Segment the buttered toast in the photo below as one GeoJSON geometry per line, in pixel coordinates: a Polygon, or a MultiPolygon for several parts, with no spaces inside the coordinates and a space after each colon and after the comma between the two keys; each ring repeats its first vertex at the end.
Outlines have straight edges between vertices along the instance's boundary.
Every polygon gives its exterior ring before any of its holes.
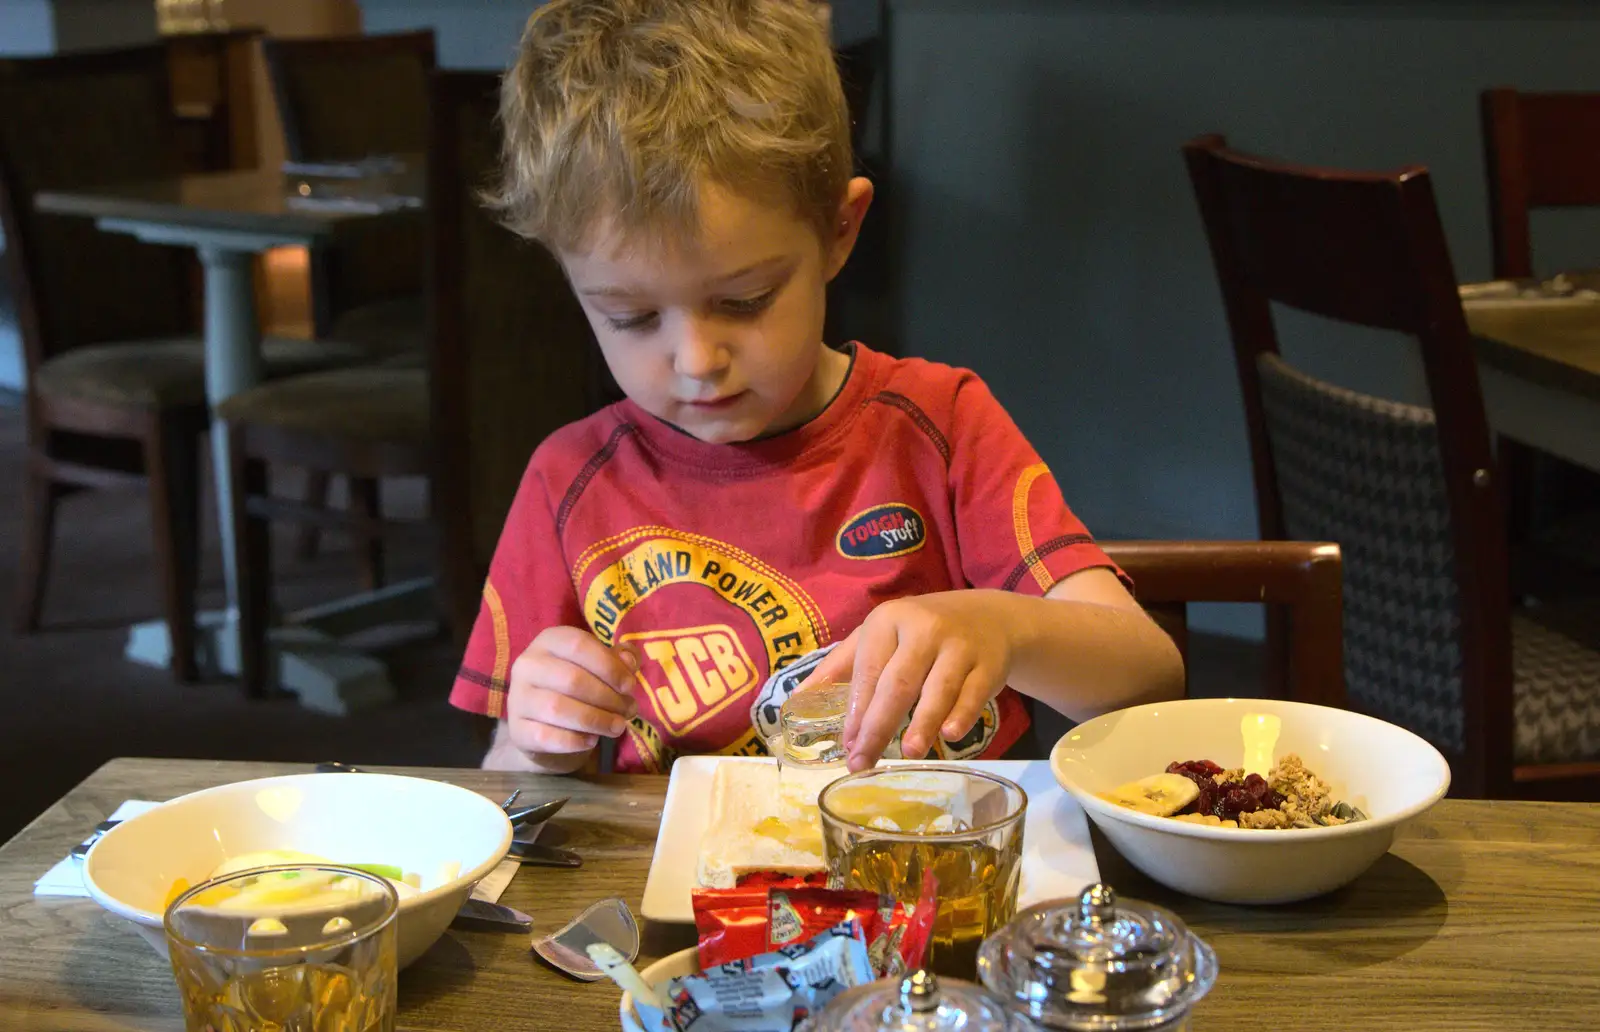
{"type": "MultiPolygon", "coordinates": [[[[776,764],[731,760],[717,764],[713,780],[707,829],[698,853],[696,881],[705,888],[731,888],[742,875],[761,872],[803,876],[826,868],[818,795],[831,783],[847,773],[842,767],[820,769],[786,768],[781,779],[776,764]]],[[[870,779],[841,787],[829,797],[839,817],[887,832],[938,833],[969,825],[973,812],[962,779],[942,772],[920,771],[892,778],[893,790],[870,779]]]]}
{"type": "Polygon", "coordinates": [[[709,888],[731,888],[743,874],[758,872],[805,875],[825,868],[817,798],[822,788],[844,773],[842,768],[806,771],[791,767],[780,780],[776,763],[724,762],[715,767],[707,832],[700,845],[697,867],[697,884],[709,888]]]}

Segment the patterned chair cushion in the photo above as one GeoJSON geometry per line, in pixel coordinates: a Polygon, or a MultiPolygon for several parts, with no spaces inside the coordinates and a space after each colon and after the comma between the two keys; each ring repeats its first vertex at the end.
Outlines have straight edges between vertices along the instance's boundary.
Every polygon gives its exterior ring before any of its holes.
{"type": "MultiPolygon", "coordinates": [[[[184,337],[77,347],[44,362],[35,375],[36,388],[43,394],[117,406],[147,408],[199,405],[205,403],[204,344],[198,338],[184,337]]],[[[349,365],[364,358],[361,348],[340,342],[268,337],[262,346],[266,377],[272,379],[349,365]]]]}
{"type": "Polygon", "coordinates": [[[395,442],[423,445],[428,441],[430,403],[427,374],[421,370],[361,366],[288,378],[235,395],[217,408],[220,416],[229,422],[272,426],[288,430],[359,440],[395,442]]]}
{"type": "Polygon", "coordinates": [[[1512,617],[1515,681],[1514,706],[1515,722],[1514,759],[1517,764],[1572,763],[1600,759],[1600,614],[1592,610],[1555,607],[1527,610],[1512,617]]]}
{"type": "Polygon", "coordinates": [[[1463,746],[1460,627],[1450,515],[1434,417],[1431,410],[1373,398],[1307,377],[1272,354],[1259,360],[1265,418],[1289,538],[1338,542],[1344,556],[1345,660],[1348,697],[1354,707],[1410,729],[1445,751],[1460,752],[1463,746]]]}
{"type": "Polygon", "coordinates": [[[386,363],[392,357],[422,355],[425,351],[427,328],[427,316],[423,298],[410,295],[372,303],[349,310],[335,320],[330,332],[330,338],[362,349],[371,360],[386,363]]]}

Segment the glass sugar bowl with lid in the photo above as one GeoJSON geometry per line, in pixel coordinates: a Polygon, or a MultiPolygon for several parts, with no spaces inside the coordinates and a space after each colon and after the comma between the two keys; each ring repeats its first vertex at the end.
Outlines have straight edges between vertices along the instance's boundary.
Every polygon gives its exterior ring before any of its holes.
{"type": "Polygon", "coordinates": [[[1017,1032],[1014,1020],[1001,1003],[976,984],[955,979],[942,979],[927,970],[916,970],[900,978],[886,978],[847,990],[797,1028],[797,1032],[1017,1032]]]}
{"type": "Polygon", "coordinates": [[[1188,1032],[1191,1009],[1211,990],[1217,976],[1216,953],[1169,910],[1134,900],[1119,900],[1110,886],[1099,883],[1089,886],[1078,899],[1044,903],[1025,910],[983,944],[978,957],[978,973],[983,986],[1011,1012],[1019,1028],[1106,1032],[1188,1032]]]}

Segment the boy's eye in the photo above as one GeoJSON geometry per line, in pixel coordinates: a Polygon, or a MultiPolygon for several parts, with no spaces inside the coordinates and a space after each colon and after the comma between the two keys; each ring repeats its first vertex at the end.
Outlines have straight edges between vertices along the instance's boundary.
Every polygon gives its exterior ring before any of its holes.
{"type": "Polygon", "coordinates": [[[639,313],[641,314],[622,316],[607,316],[608,323],[614,330],[623,331],[641,329],[653,322],[656,317],[656,313],[652,312],[639,313]]]}
{"type": "Polygon", "coordinates": [[[752,297],[724,299],[721,304],[724,309],[737,315],[750,315],[758,313],[769,307],[779,290],[775,288],[752,297]]]}

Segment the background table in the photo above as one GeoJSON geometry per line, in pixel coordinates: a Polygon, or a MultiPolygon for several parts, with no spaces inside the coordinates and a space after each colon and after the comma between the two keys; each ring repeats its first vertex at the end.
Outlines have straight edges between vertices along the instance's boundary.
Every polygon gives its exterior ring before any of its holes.
{"type": "MultiPolygon", "coordinates": [[[[1406,829],[1392,851],[1355,885],[1320,900],[1282,907],[1244,908],[1203,903],[1163,891],[1132,871],[1100,840],[1101,874],[1123,894],[1160,901],[1174,909],[1218,950],[1221,972],[1217,986],[1196,1014],[1195,1032],[1398,1029],[1447,1032],[1594,1029],[1600,1003],[1600,805],[1446,801],[1406,829]]],[[[34,899],[31,882],[127,797],[157,799],[235,780],[306,770],[287,765],[117,759],[78,787],[0,851],[0,1028],[106,1032],[181,1029],[179,1002],[166,965],[132,930],[88,900],[34,899]]],[[[586,860],[578,872],[524,867],[502,899],[534,916],[536,930],[551,931],[596,899],[619,894],[638,910],[668,780],[650,776],[561,779],[459,770],[393,770],[462,784],[498,801],[518,786],[528,802],[569,794],[571,801],[541,839],[577,850],[586,860]]],[[[400,1028],[417,1032],[615,1031],[618,992],[610,983],[576,984],[533,959],[521,934],[453,930],[400,979],[400,1028]]],[[[693,943],[689,930],[645,925],[645,960],[693,943]]]]}
{"type": "Polygon", "coordinates": [[[1477,339],[1481,383],[1490,422],[1495,431],[1586,468],[1600,472],[1600,302],[1562,299],[1543,301],[1466,301],[1463,306],[1470,328],[1477,339]]]}
{"type": "MultiPolygon", "coordinates": [[[[90,190],[40,193],[34,200],[40,211],[93,218],[103,231],[129,234],[150,243],[194,248],[204,268],[206,381],[207,399],[212,407],[262,381],[260,341],[252,272],[254,256],[279,246],[310,246],[327,237],[341,220],[377,217],[417,217],[415,213],[301,207],[290,203],[283,174],[260,170],[183,176],[161,181],[99,187],[90,190]]],[[[389,700],[393,694],[382,664],[362,654],[339,648],[330,640],[368,624],[413,617],[431,606],[431,579],[395,584],[358,598],[291,617],[294,631],[274,636],[284,687],[318,701],[318,707],[340,713],[389,700]]],[[[231,478],[224,425],[212,421],[212,455],[227,602],[225,613],[201,615],[197,630],[202,668],[226,674],[238,673],[237,612],[238,597],[228,485],[231,478]]],[[[128,658],[156,666],[168,665],[171,639],[163,622],[137,626],[129,640],[128,658]]],[[[421,162],[413,157],[390,184],[400,196],[420,198],[423,186],[421,162]]]]}

